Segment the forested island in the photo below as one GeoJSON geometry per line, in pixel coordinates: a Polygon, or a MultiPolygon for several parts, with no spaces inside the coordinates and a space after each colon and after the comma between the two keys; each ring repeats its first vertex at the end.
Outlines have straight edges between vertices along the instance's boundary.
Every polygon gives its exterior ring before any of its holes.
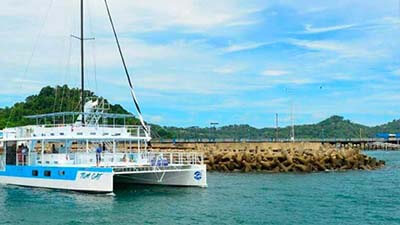
{"type": "MultiPolygon", "coordinates": [[[[24,102],[19,102],[10,107],[0,108],[0,129],[7,127],[11,127],[25,125],[33,123],[28,119],[23,116],[67,111],[79,111],[80,97],[80,89],[68,87],[68,85],[54,87],[46,86],[38,94],[27,97],[24,102]]],[[[152,124],[152,136],[157,139],[233,139],[237,140],[244,139],[273,139],[277,137],[281,139],[290,138],[291,127],[280,127],[277,132],[276,128],[257,128],[247,125],[233,125],[218,127],[192,127],[182,128],[170,126],[160,126],[156,124],[152,124]]],[[[320,138],[370,138],[381,132],[394,133],[400,132],[400,120],[394,120],[385,124],[371,127],[355,123],[340,116],[333,116],[316,124],[300,125],[295,125],[295,134],[296,138],[309,139],[320,138]]],[[[131,114],[120,105],[109,103],[110,107],[109,113],[114,113],[131,114]]],[[[90,91],[86,91],[86,96],[91,97],[99,97],[90,91]]],[[[128,121],[128,123],[135,124],[140,124],[138,120],[135,118],[128,121]]]]}

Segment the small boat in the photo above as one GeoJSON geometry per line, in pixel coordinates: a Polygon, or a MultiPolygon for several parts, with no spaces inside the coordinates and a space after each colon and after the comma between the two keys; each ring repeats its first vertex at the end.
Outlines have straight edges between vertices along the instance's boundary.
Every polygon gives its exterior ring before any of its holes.
{"type": "Polygon", "coordinates": [[[46,114],[26,116],[26,118],[32,120],[32,125],[18,127],[6,128],[0,132],[0,184],[89,192],[98,193],[112,193],[116,183],[147,184],[202,187],[207,187],[207,173],[202,153],[174,152],[156,152],[151,150],[151,127],[144,122],[129,75],[114,26],[109,8],[106,0],[104,1],[120,54],[125,70],[132,97],[136,107],[141,125],[130,125],[125,122],[135,116],[128,114],[115,114],[107,112],[107,103],[101,99],[89,99],[85,97],[84,86],[84,42],[83,21],[84,15],[83,0],[81,0],[81,36],[77,39],[81,39],[81,110],[77,112],[58,112],[46,114]]]}

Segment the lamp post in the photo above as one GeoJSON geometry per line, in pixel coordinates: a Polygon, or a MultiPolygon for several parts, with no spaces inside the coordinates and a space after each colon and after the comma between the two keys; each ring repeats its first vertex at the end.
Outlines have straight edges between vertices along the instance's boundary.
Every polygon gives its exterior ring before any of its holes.
{"type": "Polygon", "coordinates": [[[294,142],[295,140],[295,134],[294,117],[294,105],[293,98],[290,94],[288,88],[285,88],[286,95],[287,94],[290,98],[290,121],[291,125],[290,134],[290,141],[294,142]]]}
{"type": "Polygon", "coordinates": [[[276,134],[275,141],[278,142],[279,136],[279,116],[277,112],[276,114],[276,118],[275,119],[276,125],[275,129],[276,127],[276,134]]]}

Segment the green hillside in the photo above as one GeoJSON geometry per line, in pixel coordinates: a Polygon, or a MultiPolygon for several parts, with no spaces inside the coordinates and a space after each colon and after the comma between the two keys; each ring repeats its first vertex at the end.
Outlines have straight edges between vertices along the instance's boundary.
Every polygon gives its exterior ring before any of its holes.
{"type": "MultiPolygon", "coordinates": [[[[80,97],[80,90],[76,88],[70,88],[65,85],[54,87],[44,87],[38,94],[27,97],[24,102],[15,103],[12,107],[0,108],[0,128],[26,125],[33,122],[23,116],[56,112],[73,111],[79,111],[80,97]]],[[[382,132],[395,133],[400,133],[400,120],[396,120],[380,126],[370,127],[355,123],[338,116],[333,116],[316,124],[302,125],[295,126],[295,134],[296,138],[345,138],[374,137],[376,133],[382,132]]],[[[154,138],[169,139],[175,138],[180,139],[211,139],[215,138],[222,139],[233,139],[237,140],[244,139],[263,139],[276,137],[276,128],[265,128],[259,129],[246,125],[232,125],[216,128],[210,128],[190,127],[186,128],[170,127],[162,127],[151,123],[152,127],[152,133],[154,138]]],[[[131,114],[120,105],[116,105],[110,104],[110,113],[114,113],[131,114]]],[[[278,137],[282,139],[290,137],[291,127],[279,128],[278,137]]],[[[140,124],[137,118],[126,121],[131,124],[140,124]]],[[[86,96],[91,97],[97,97],[92,91],[86,91],[86,96]]],[[[116,122],[122,123],[121,120],[116,122]]]]}
{"type": "MultiPolygon", "coordinates": [[[[31,120],[24,118],[24,116],[30,115],[52,113],[52,112],[79,111],[80,97],[80,90],[75,88],[70,88],[65,85],[63,86],[58,86],[54,88],[48,86],[43,88],[38,95],[33,95],[26,98],[24,102],[20,102],[9,108],[0,109],[0,130],[6,126],[10,127],[26,125],[32,122],[31,120]]],[[[115,105],[110,104],[110,111],[113,113],[129,113],[122,106],[117,104],[115,105]]],[[[97,97],[92,91],[86,91],[85,95],[89,97],[97,97]]],[[[129,122],[137,123],[137,120],[129,122]]]]}

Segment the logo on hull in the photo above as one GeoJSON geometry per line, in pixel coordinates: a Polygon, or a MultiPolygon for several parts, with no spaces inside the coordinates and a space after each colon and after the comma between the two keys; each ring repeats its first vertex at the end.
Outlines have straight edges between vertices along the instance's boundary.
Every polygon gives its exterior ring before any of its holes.
{"type": "Polygon", "coordinates": [[[84,180],[98,180],[102,177],[103,173],[99,173],[87,172],[83,172],[80,174],[80,178],[84,180]]]}
{"type": "Polygon", "coordinates": [[[198,181],[202,179],[202,173],[200,171],[196,171],[194,174],[194,179],[198,181]]]}

